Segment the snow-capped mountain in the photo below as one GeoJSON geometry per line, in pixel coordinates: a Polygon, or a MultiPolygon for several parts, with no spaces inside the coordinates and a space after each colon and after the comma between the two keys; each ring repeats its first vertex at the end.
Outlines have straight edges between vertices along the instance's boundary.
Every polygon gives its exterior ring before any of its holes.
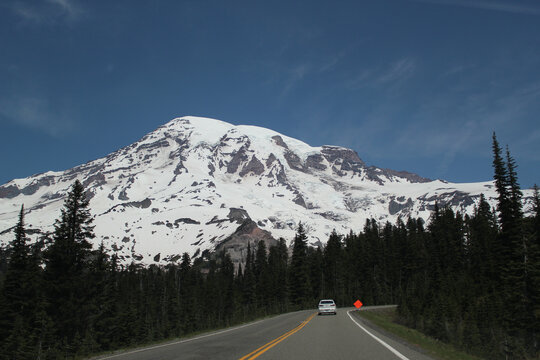
{"type": "Polygon", "coordinates": [[[428,219],[435,202],[448,205],[470,214],[481,192],[494,204],[496,195],[492,182],[461,184],[426,179],[414,174],[367,166],[353,150],[336,146],[312,147],[300,141],[267,129],[253,126],[235,126],[218,120],[195,117],[181,117],[173,120],[145,136],[140,140],[105,157],[65,171],[49,172],[11,181],[0,187],[0,243],[4,245],[13,239],[12,229],[16,223],[20,206],[24,203],[26,211],[25,222],[34,238],[53,229],[54,220],[59,217],[65,195],[76,178],[85,186],[95,220],[96,246],[102,241],[108,249],[116,252],[124,262],[161,263],[178,260],[183,251],[197,257],[204,250],[219,246],[232,250],[242,248],[242,239],[264,239],[268,241],[282,237],[291,242],[299,222],[305,224],[311,244],[324,243],[333,229],[340,233],[361,230],[367,218],[373,218],[381,222],[393,222],[399,217],[413,216],[428,219]]]}

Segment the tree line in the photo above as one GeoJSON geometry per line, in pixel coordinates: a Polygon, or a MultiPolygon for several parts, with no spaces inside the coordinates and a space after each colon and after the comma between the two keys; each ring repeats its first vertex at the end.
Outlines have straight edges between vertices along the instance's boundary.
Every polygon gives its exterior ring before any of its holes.
{"type": "Polygon", "coordinates": [[[71,188],[52,234],[33,244],[27,241],[22,207],[13,240],[0,261],[0,359],[69,359],[233,325],[263,316],[314,307],[321,298],[333,298],[339,306],[350,306],[358,298],[366,305],[398,304],[398,321],[471,352],[493,359],[520,359],[538,356],[540,320],[540,200],[537,189],[534,194],[533,216],[524,216],[514,160],[507,149],[505,158],[495,136],[493,140],[495,182],[498,196],[498,208],[493,210],[482,195],[472,215],[464,215],[444,206],[436,206],[428,223],[416,218],[398,219],[397,224],[380,224],[372,219],[366,221],[361,232],[341,235],[333,231],[324,247],[308,247],[306,231],[300,223],[290,249],[284,239],[267,249],[264,242],[248,245],[245,261],[236,269],[227,253],[206,253],[194,260],[185,252],[179,263],[162,266],[120,265],[115,255],[110,256],[102,244],[93,251],[94,228],[82,185],[77,180],[71,188]]]}
{"type": "Polygon", "coordinates": [[[498,195],[496,209],[492,209],[482,195],[472,216],[455,213],[448,208],[436,209],[426,230],[409,231],[409,240],[405,242],[410,248],[409,255],[415,259],[410,262],[414,268],[404,288],[405,292],[400,300],[399,313],[402,321],[435,337],[491,359],[514,359],[535,358],[539,356],[540,338],[540,203],[538,188],[534,187],[532,216],[526,217],[523,212],[522,195],[517,177],[516,164],[507,147],[504,154],[494,133],[492,148],[495,187],[498,195]]]}
{"type": "Polygon", "coordinates": [[[60,216],[55,223],[53,233],[33,244],[29,243],[26,234],[23,208],[21,208],[15,231],[15,237],[1,257],[0,268],[0,359],[65,359],[80,358],[101,352],[179,337],[201,331],[229,326],[271,314],[279,314],[301,306],[289,304],[289,251],[284,238],[267,250],[264,243],[248,244],[245,264],[236,269],[228,254],[205,252],[203,256],[192,260],[187,252],[183,254],[179,263],[162,266],[153,265],[146,267],[137,264],[121,265],[115,255],[110,256],[102,244],[94,251],[91,241],[95,238],[89,206],[81,183],[76,180],[69,192],[60,216]]]}

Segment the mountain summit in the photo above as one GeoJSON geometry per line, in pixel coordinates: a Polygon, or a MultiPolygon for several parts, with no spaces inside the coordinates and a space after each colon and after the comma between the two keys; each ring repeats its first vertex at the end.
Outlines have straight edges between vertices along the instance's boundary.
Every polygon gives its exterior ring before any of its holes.
{"type": "Polygon", "coordinates": [[[436,202],[464,212],[472,212],[477,197],[482,193],[493,203],[496,196],[492,182],[457,184],[423,178],[415,174],[367,166],[353,150],[336,146],[312,147],[303,142],[264,128],[252,126],[237,126],[218,120],[196,117],[181,117],[173,120],[145,136],[140,140],[105,157],[61,172],[49,172],[11,181],[0,187],[0,243],[5,244],[13,239],[12,229],[16,222],[20,205],[24,203],[29,231],[35,237],[52,230],[54,221],[59,215],[64,198],[73,182],[78,179],[85,187],[95,221],[96,246],[102,241],[106,247],[117,253],[123,262],[162,263],[178,260],[183,251],[197,257],[202,251],[218,247],[242,248],[242,241],[261,239],[268,241],[282,237],[291,242],[299,222],[303,222],[311,244],[324,243],[334,228],[339,233],[359,230],[370,217],[380,222],[394,221],[399,217],[421,217],[427,220],[436,202]]]}

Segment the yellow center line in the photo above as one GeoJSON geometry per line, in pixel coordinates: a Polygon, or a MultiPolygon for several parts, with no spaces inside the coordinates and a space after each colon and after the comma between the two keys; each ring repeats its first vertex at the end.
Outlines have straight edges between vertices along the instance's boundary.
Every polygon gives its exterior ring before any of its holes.
{"type": "Polygon", "coordinates": [[[297,332],[305,326],[317,313],[314,313],[308,317],[308,318],[295,328],[275,339],[255,350],[239,359],[240,360],[251,360],[256,358],[288,337],[292,335],[297,332]]]}

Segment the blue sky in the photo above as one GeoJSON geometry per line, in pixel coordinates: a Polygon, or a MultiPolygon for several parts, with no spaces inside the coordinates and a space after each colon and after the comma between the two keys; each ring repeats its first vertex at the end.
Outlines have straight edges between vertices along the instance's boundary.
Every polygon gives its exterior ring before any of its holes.
{"type": "Polygon", "coordinates": [[[352,148],[370,165],[414,172],[422,176],[460,182],[491,180],[491,133],[496,130],[501,145],[508,145],[518,164],[518,175],[523,188],[540,182],[540,1],[470,0],[278,1],[193,0],[185,1],[151,1],[7,0],[0,3],[0,149],[2,156],[0,183],[49,170],[62,170],[96,159],[131,143],[175,117],[189,115],[217,118],[231,123],[263,126],[302,140],[313,146],[329,144],[352,148]]]}

